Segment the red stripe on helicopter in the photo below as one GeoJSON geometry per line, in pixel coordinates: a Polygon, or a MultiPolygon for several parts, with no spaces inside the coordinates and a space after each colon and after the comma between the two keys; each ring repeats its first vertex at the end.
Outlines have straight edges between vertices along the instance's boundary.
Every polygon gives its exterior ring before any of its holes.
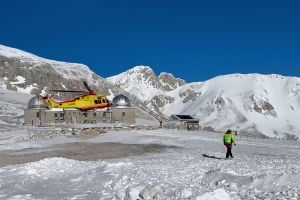
{"type": "Polygon", "coordinates": [[[92,106],[90,107],[80,108],[81,111],[85,111],[97,109],[106,108],[110,107],[110,105],[108,104],[104,105],[92,106]]]}

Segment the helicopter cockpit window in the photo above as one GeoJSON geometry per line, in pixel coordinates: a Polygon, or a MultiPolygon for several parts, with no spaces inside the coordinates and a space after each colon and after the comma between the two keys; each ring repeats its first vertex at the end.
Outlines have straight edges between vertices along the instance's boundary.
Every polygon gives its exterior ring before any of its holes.
{"type": "Polygon", "coordinates": [[[95,105],[96,104],[100,104],[101,102],[101,100],[94,100],[95,105]]]}

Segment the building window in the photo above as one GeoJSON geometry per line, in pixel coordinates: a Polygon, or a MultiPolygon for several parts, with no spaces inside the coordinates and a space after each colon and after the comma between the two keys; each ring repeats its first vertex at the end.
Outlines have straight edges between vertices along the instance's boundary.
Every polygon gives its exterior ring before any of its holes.
{"type": "Polygon", "coordinates": [[[37,112],[36,115],[37,118],[40,118],[40,112],[37,112]]]}
{"type": "Polygon", "coordinates": [[[54,113],[54,117],[57,118],[58,117],[57,113],[54,113]]]}
{"type": "Polygon", "coordinates": [[[126,116],[125,115],[125,112],[122,112],[122,117],[126,116]]]}
{"type": "Polygon", "coordinates": [[[96,112],[94,112],[93,115],[95,118],[97,116],[96,112]]]}
{"type": "Polygon", "coordinates": [[[106,112],[103,112],[103,117],[106,117],[106,112]]]}
{"type": "Polygon", "coordinates": [[[60,113],[60,117],[64,117],[64,113],[60,113]]]}

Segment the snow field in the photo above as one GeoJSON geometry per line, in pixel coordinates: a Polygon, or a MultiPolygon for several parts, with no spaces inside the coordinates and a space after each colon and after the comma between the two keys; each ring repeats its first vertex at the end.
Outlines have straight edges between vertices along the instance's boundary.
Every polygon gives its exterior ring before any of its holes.
{"type": "MultiPolygon", "coordinates": [[[[88,142],[115,142],[139,144],[163,144],[171,147],[162,153],[141,155],[108,160],[90,161],[79,161],[62,158],[48,158],[30,163],[0,168],[0,199],[109,199],[214,199],[218,200],[225,199],[298,199],[300,190],[300,159],[299,143],[291,141],[265,140],[249,138],[238,138],[238,145],[234,147],[233,151],[235,158],[230,160],[224,160],[225,149],[222,144],[222,134],[199,132],[160,130],[139,130],[135,131],[126,131],[110,132],[89,140],[88,142]],[[215,158],[202,157],[203,153],[215,158]]],[[[59,135],[57,140],[53,138],[43,139],[45,142],[34,140],[41,145],[59,142],[59,135]]],[[[64,142],[69,142],[65,137],[64,142]]]]}

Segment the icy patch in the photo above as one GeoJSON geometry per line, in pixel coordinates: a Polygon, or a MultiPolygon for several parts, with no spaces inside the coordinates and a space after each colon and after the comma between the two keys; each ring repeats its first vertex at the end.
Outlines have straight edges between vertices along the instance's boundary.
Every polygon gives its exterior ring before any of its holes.
{"type": "Polygon", "coordinates": [[[24,195],[15,195],[5,199],[9,200],[32,200],[33,199],[31,194],[28,194],[24,195]]]}
{"type": "Polygon", "coordinates": [[[55,158],[46,158],[42,160],[35,162],[24,164],[24,165],[19,172],[19,174],[28,176],[33,177],[39,177],[44,179],[48,179],[50,178],[63,176],[65,174],[76,174],[93,169],[94,168],[98,166],[94,163],[74,160],[62,158],[53,157],[55,158]]]}
{"type": "Polygon", "coordinates": [[[131,165],[132,165],[132,163],[128,163],[127,161],[127,163],[123,162],[119,162],[117,163],[107,163],[107,166],[110,170],[110,168],[114,168],[114,169],[126,166],[131,165]]]}
{"type": "Polygon", "coordinates": [[[220,169],[214,169],[212,170],[207,172],[205,178],[202,180],[205,182],[211,185],[211,186],[216,185],[229,186],[236,185],[241,186],[250,185],[253,181],[253,177],[249,176],[245,176],[237,175],[236,171],[232,174],[228,172],[225,172],[220,169]]]}
{"type": "Polygon", "coordinates": [[[222,188],[218,189],[212,192],[207,193],[196,198],[198,200],[230,200],[230,197],[228,193],[222,188]]]}

